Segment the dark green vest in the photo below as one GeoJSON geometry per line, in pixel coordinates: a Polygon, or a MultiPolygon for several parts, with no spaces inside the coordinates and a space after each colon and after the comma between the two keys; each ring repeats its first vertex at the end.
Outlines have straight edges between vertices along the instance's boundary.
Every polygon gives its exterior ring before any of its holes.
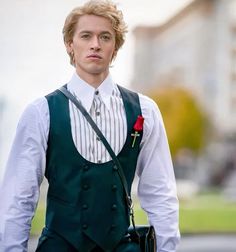
{"type": "MultiPolygon", "coordinates": [[[[68,99],[59,91],[57,90],[46,96],[48,102],[50,115],[50,126],[48,143],[46,171],[45,176],[47,177],[49,184],[47,199],[46,224],[46,229],[53,231],[65,238],[70,243],[81,252],[88,251],[97,245],[107,252],[112,251],[125,234],[129,225],[129,214],[126,206],[123,188],[115,165],[113,161],[100,164],[93,163],[86,160],[78,153],[73,141],[71,131],[68,99]]],[[[135,172],[141,137],[137,138],[135,146],[131,148],[133,127],[138,115],[141,115],[141,110],[138,95],[126,89],[119,87],[125,107],[128,128],[126,141],[121,151],[117,156],[123,168],[128,184],[130,191],[135,172]]]]}

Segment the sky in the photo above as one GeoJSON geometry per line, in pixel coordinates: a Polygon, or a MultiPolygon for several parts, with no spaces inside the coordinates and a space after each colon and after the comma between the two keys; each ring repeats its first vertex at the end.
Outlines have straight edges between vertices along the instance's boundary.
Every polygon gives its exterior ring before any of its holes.
{"type": "MultiPolygon", "coordinates": [[[[30,0],[1,0],[0,7],[0,74],[1,78],[0,91],[0,99],[4,98],[6,106],[3,114],[0,114],[0,175],[12,142],[17,122],[26,105],[30,102],[52,91],[58,87],[66,83],[70,78],[75,69],[69,63],[69,59],[66,53],[61,33],[65,18],[73,8],[86,2],[85,0],[44,0],[40,1],[30,0]]],[[[133,75],[133,65],[132,63],[135,46],[132,31],[137,25],[158,25],[164,22],[192,0],[116,0],[114,1],[123,12],[125,21],[128,24],[129,30],[125,44],[119,52],[111,71],[114,80],[121,85],[128,87],[133,75]]]]}

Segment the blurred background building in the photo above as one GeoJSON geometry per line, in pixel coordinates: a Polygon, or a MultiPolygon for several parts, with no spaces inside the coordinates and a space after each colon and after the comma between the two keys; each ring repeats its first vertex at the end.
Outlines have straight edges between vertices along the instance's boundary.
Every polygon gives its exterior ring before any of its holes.
{"type": "Polygon", "coordinates": [[[195,0],[161,26],[139,26],[134,31],[136,42],[134,61],[134,77],[132,83],[134,88],[146,93],[154,87],[168,83],[182,85],[190,90],[197,98],[202,107],[206,110],[214,123],[215,127],[220,134],[230,136],[236,133],[236,10],[236,2],[233,0],[195,0]]]}
{"type": "MultiPolygon", "coordinates": [[[[166,85],[179,86],[183,87],[191,92],[206,115],[209,120],[214,131],[213,138],[210,138],[201,155],[195,161],[190,152],[183,151],[174,159],[175,171],[178,179],[184,178],[199,183],[210,185],[224,185],[227,189],[230,184],[230,190],[225,190],[232,192],[236,199],[236,187],[232,188],[236,179],[232,180],[232,175],[236,173],[236,160],[232,157],[236,156],[236,0],[194,0],[164,23],[156,26],[137,26],[133,32],[135,39],[134,72],[134,76],[131,85],[133,89],[149,94],[154,90],[166,85]]],[[[182,192],[197,191],[193,184],[186,183],[181,183],[179,189],[183,188],[182,192]]]]}

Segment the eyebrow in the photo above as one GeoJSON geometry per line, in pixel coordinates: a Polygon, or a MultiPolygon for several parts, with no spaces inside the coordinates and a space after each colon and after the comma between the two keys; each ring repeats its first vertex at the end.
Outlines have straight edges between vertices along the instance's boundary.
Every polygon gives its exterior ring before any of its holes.
{"type": "MultiPolygon", "coordinates": [[[[84,33],[93,33],[93,31],[85,30],[83,30],[79,32],[79,34],[84,33]]],[[[98,34],[108,34],[113,35],[110,31],[102,31],[98,34]]]]}

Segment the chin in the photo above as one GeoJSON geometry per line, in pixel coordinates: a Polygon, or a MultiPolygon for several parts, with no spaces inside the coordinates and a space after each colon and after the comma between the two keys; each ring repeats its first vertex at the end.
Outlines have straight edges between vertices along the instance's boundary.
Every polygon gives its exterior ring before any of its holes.
{"type": "Polygon", "coordinates": [[[90,71],[89,72],[94,75],[97,75],[104,74],[108,73],[108,70],[103,68],[95,68],[97,69],[93,68],[95,69],[90,69],[90,71]]]}

